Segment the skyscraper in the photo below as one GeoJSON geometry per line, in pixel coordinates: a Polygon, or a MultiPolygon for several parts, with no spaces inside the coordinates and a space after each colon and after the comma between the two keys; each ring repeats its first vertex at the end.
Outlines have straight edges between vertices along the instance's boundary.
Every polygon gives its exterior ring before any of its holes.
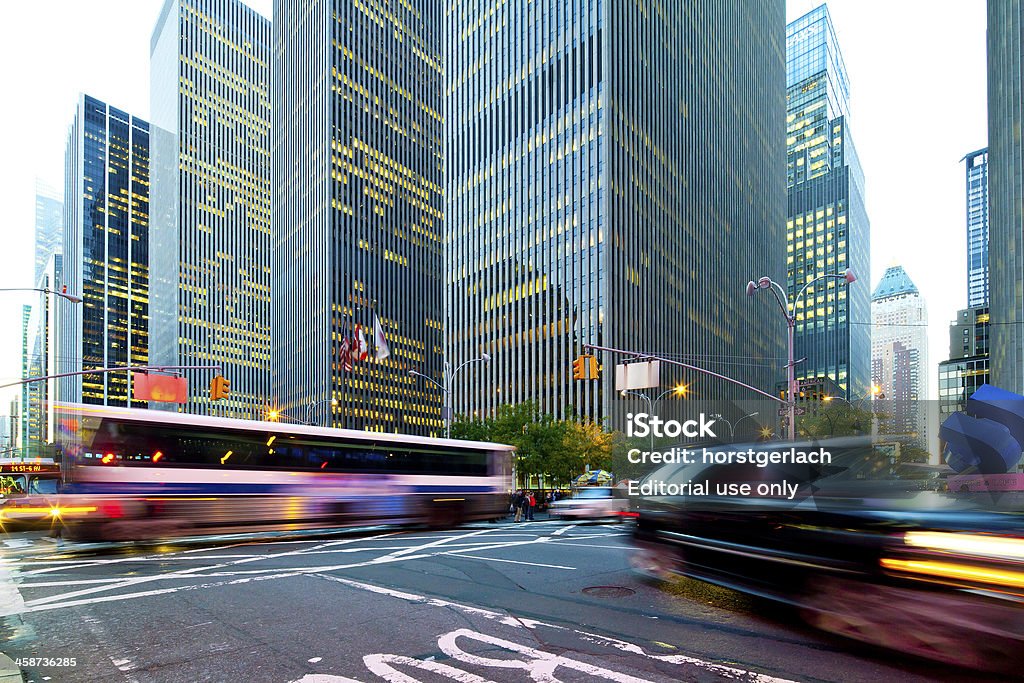
{"type": "MultiPolygon", "coordinates": [[[[56,345],[58,338],[55,313],[58,307],[63,308],[68,302],[60,297],[41,295],[37,304],[31,308],[27,326],[27,354],[23,372],[23,379],[51,376],[56,373],[56,345]]],[[[23,385],[23,435],[26,458],[44,455],[42,445],[53,442],[52,415],[52,401],[55,397],[56,378],[51,380],[30,382],[23,385]]],[[[52,253],[35,286],[40,289],[51,289],[58,291],[63,278],[62,257],[61,253],[52,253]]]]}
{"type": "MultiPolygon", "coordinates": [[[[654,12],[640,2],[543,3],[515,0],[497,5],[471,0],[446,15],[445,134],[447,140],[445,285],[447,301],[446,354],[455,364],[487,352],[494,359],[457,378],[454,401],[456,413],[489,413],[499,405],[535,399],[546,412],[605,417],[615,397],[613,365],[624,358],[601,354],[604,372],[598,382],[573,382],[571,364],[585,342],[673,356],[769,390],[778,377],[785,324],[774,309],[743,295],[747,279],[784,273],[784,105],[783,2],[736,3],[720,1],[663,4],[654,12]]],[[[733,387],[693,375],[694,394],[706,399],[737,396],[733,387]]]]}
{"type": "Polygon", "coordinates": [[[190,397],[184,411],[247,418],[263,417],[270,393],[270,22],[238,0],[166,0],[157,22],[151,42],[151,103],[153,138],[151,359],[159,365],[219,365],[230,383],[230,398],[215,407],[207,390],[216,370],[186,370],[190,397]]]}
{"type": "Polygon", "coordinates": [[[1024,143],[1020,137],[1024,116],[1021,105],[1024,94],[1020,64],[1024,41],[1024,2],[1020,0],[987,0],[988,139],[989,207],[989,245],[991,336],[991,378],[994,386],[1024,394],[1024,143]]]}
{"type": "Polygon", "coordinates": [[[408,372],[414,369],[443,383],[442,253],[444,228],[443,62],[439,35],[448,21],[440,3],[359,4],[340,0],[275,0],[275,75],[274,332],[274,397],[290,418],[334,425],[391,432],[426,433],[442,426],[442,391],[408,372]],[[392,354],[386,359],[353,360],[345,351],[359,325],[369,337],[374,313],[379,317],[392,354]]]}
{"type": "MultiPolygon", "coordinates": [[[[787,289],[791,299],[812,279],[824,274],[844,272],[848,268],[865,277],[870,271],[870,228],[865,208],[863,175],[850,132],[849,88],[845,67],[827,7],[822,5],[787,25],[787,183],[788,193],[787,230],[787,289]]],[[[849,399],[865,397],[869,392],[871,351],[870,328],[863,324],[869,318],[869,289],[864,286],[847,287],[833,278],[808,286],[805,295],[796,300],[795,357],[807,359],[797,366],[797,378],[828,377],[844,391],[849,399]]]]}
{"type": "Polygon", "coordinates": [[[56,190],[37,182],[36,196],[34,248],[35,267],[33,282],[39,282],[52,255],[61,251],[61,243],[63,235],[63,203],[56,195],[56,190]]]}
{"type": "MultiPolygon", "coordinates": [[[[63,282],[71,292],[79,293],[84,301],[80,306],[59,298],[53,302],[61,331],[57,372],[64,373],[88,369],[145,365],[148,359],[149,267],[149,124],[87,95],[80,97],[66,148],[63,253],[63,282]]],[[[116,406],[143,405],[130,400],[131,390],[129,372],[66,377],[59,381],[57,399],[116,406]]]]}
{"type": "Polygon", "coordinates": [[[924,402],[928,399],[929,381],[927,335],[927,307],[917,288],[901,266],[896,265],[888,268],[871,296],[872,344],[872,379],[888,402],[883,412],[888,411],[890,431],[901,434],[916,434],[919,447],[927,447],[927,413],[924,402]]]}
{"type": "Polygon", "coordinates": [[[989,303],[989,205],[988,182],[988,148],[966,154],[963,159],[966,163],[966,201],[968,301],[968,307],[987,307],[989,303]]]}

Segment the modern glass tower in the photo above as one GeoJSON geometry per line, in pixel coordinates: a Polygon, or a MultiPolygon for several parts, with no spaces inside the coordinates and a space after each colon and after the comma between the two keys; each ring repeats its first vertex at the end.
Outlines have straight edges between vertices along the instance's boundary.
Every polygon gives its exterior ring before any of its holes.
{"type": "Polygon", "coordinates": [[[991,378],[994,386],[1024,394],[1024,145],[1020,132],[1024,123],[1024,85],[1020,66],[1024,40],[1024,2],[1020,0],[987,0],[988,109],[990,226],[989,243],[991,337],[991,378]]]}
{"type": "Polygon", "coordinates": [[[408,373],[414,369],[443,383],[441,372],[444,347],[441,286],[444,221],[444,144],[443,63],[440,36],[448,21],[439,2],[389,3],[352,3],[345,0],[276,0],[274,8],[275,89],[274,96],[274,401],[290,418],[331,425],[390,432],[427,433],[441,429],[443,397],[436,387],[408,373]],[[369,340],[374,312],[380,320],[392,355],[382,360],[355,359],[347,370],[342,351],[359,325],[369,340]]]}
{"type": "MultiPolygon", "coordinates": [[[[149,260],[150,124],[84,94],[79,101],[66,148],[63,253],[63,282],[70,292],[78,293],[85,300],[80,306],[61,299],[53,303],[61,331],[57,371],[63,373],[88,369],[146,365],[149,355],[149,260]]],[[[63,378],[58,385],[57,399],[116,406],[145,405],[131,400],[130,372],[120,372],[63,378]]]]}
{"type": "Polygon", "coordinates": [[[151,360],[160,365],[218,365],[230,384],[230,398],[216,404],[209,399],[209,385],[215,370],[187,370],[189,401],[182,409],[187,412],[262,419],[270,396],[270,22],[238,0],[166,0],[151,41],[151,108],[153,124],[152,335],[151,360]]]}
{"type": "MultiPolygon", "coordinates": [[[[470,0],[445,12],[445,134],[448,150],[445,201],[446,357],[456,364],[486,352],[494,359],[457,378],[454,395],[455,413],[491,413],[498,405],[536,400],[544,411],[563,416],[570,411],[600,419],[608,415],[615,392],[613,366],[625,358],[599,354],[604,369],[600,381],[574,382],[571,363],[587,343],[667,355],[729,375],[768,390],[778,378],[785,326],[776,309],[743,294],[748,279],[784,273],[784,9],[782,1],[742,4],[723,1],[661,4],[656,11],[636,0],[547,3],[514,0],[498,4],[470,0]]],[[[733,387],[693,374],[692,394],[708,400],[738,396],[733,387]]]]}
{"type": "Polygon", "coordinates": [[[63,234],[63,203],[56,195],[55,191],[49,187],[37,183],[36,195],[34,251],[35,259],[35,269],[33,282],[39,282],[53,254],[59,254],[61,250],[61,242],[63,234]]]}
{"type": "MultiPolygon", "coordinates": [[[[787,25],[787,171],[788,209],[786,225],[787,287],[791,300],[810,281],[823,274],[842,273],[848,268],[863,277],[870,273],[870,229],[864,201],[864,178],[850,133],[849,88],[845,67],[826,5],[822,5],[787,25]]],[[[796,301],[795,357],[807,359],[796,368],[797,378],[829,377],[851,401],[869,395],[871,344],[869,325],[870,289],[862,284],[849,287],[834,279],[825,279],[807,288],[804,296],[796,301]]]]}
{"type": "Polygon", "coordinates": [[[901,266],[888,267],[871,296],[871,318],[874,329],[872,337],[872,379],[888,403],[879,412],[887,414],[891,432],[903,434],[915,434],[919,446],[925,447],[928,442],[927,431],[928,417],[925,402],[929,395],[929,373],[927,327],[927,307],[916,286],[901,266]]]}
{"type": "Polygon", "coordinates": [[[968,307],[972,308],[989,306],[989,205],[988,182],[988,148],[969,153],[963,159],[966,163],[966,203],[968,299],[968,307]]]}
{"type": "MultiPolygon", "coordinates": [[[[23,368],[23,379],[48,376],[56,373],[56,344],[58,339],[55,314],[57,307],[63,307],[67,301],[59,297],[41,295],[38,304],[32,307],[27,326],[27,356],[23,368]]],[[[43,445],[53,441],[52,400],[55,396],[56,379],[23,384],[24,401],[22,406],[24,451],[24,457],[36,457],[44,454],[43,445]]],[[[48,262],[35,286],[41,289],[52,289],[59,291],[63,278],[62,255],[58,253],[50,255],[48,262]]]]}

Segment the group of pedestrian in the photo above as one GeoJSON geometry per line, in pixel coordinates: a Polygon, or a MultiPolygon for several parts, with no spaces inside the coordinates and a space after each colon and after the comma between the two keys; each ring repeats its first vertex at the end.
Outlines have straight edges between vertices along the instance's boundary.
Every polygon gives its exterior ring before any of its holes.
{"type": "Polygon", "coordinates": [[[519,522],[524,520],[531,521],[534,519],[534,512],[537,506],[537,499],[533,492],[529,490],[517,490],[512,496],[510,504],[510,514],[514,514],[514,521],[519,522]]]}

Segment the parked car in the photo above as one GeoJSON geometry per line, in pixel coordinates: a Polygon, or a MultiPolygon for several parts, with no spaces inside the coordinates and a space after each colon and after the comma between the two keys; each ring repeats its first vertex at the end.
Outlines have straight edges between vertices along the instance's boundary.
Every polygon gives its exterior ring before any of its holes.
{"type": "MultiPolygon", "coordinates": [[[[1024,637],[1024,512],[977,507],[976,502],[924,487],[867,440],[845,440],[794,445],[798,448],[828,447],[838,456],[827,466],[705,464],[667,465],[647,477],[667,483],[709,482],[712,494],[648,496],[637,500],[634,567],[646,575],[661,578],[678,574],[794,605],[812,625],[837,634],[932,659],[988,671],[1016,671],[1024,637]],[[794,497],[714,496],[715,484],[769,482],[787,479],[800,484],[794,497]]],[[[751,449],[772,450],[765,444],[750,444],[751,449]]],[[[749,446],[728,447],[740,452],[749,446]]]]}
{"type": "Polygon", "coordinates": [[[612,487],[606,487],[588,486],[577,489],[571,498],[555,501],[549,507],[549,514],[553,517],[558,517],[572,519],[619,519],[626,510],[626,499],[612,487]]]}

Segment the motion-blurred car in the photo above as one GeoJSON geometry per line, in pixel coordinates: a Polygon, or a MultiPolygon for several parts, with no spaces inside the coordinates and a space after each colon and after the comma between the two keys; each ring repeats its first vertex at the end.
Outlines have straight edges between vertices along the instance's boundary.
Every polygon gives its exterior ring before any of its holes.
{"type": "Polygon", "coordinates": [[[621,515],[626,511],[626,500],[611,487],[584,487],[577,490],[573,497],[556,501],[549,506],[549,516],[571,519],[621,519],[621,515]]]}
{"type": "MultiPolygon", "coordinates": [[[[719,464],[666,465],[643,480],[666,483],[707,482],[710,489],[697,495],[651,495],[635,501],[638,514],[634,535],[634,567],[646,575],[662,578],[679,574],[797,606],[811,624],[837,634],[935,660],[987,671],[1019,671],[1019,653],[1024,645],[1024,512],[980,508],[975,501],[932,490],[917,479],[905,480],[887,453],[862,440],[836,440],[822,444],[795,444],[796,449],[826,446],[836,455],[829,465],[779,465],[719,464]],[[765,484],[782,480],[800,483],[794,496],[715,496],[717,484],[765,484]]],[[[732,451],[785,449],[791,446],[759,444],[728,447],[732,451]]]]}

